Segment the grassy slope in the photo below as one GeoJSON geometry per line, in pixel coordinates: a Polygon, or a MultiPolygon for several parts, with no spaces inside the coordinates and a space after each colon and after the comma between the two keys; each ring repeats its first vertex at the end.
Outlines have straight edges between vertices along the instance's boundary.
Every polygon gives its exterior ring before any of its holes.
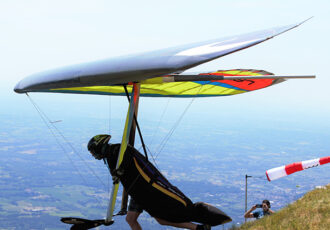
{"type": "Polygon", "coordinates": [[[294,229],[301,230],[305,229],[312,230],[330,229],[330,184],[326,186],[326,189],[316,189],[310,192],[309,192],[300,199],[289,205],[271,216],[263,218],[257,221],[249,222],[243,225],[239,229],[258,230],[267,229],[271,230],[288,229],[294,229]]]}

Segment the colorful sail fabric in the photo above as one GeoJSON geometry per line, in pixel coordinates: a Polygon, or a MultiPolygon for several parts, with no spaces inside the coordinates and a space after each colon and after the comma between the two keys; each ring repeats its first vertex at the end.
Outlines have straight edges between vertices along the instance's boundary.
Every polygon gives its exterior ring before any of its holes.
{"type": "MultiPolygon", "coordinates": [[[[173,82],[166,82],[166,76],[149,79],[141,83],[140,96],[149,97],[195,97],[226,96],[240,94],[264,88],[275,84],[284,81],[283,79],[254,79],[220,80],[173,82]]],[[[39,92],[69,93],[82,94],[114,95],[125,95],[125,92],[122,86],[91,86],[89,87],[56,88],[47,90],[42,90],[39,92]]],[[[272,73],[261,70],[243,69],[234,69],[230,70],[220,70],[215,72],[198,74],[202,76],[218,75],[223,76],[256,76],[273,75],[272,73]]],[[[131,93],[132,85],[128,85],[127,88],[131,93]]]]}
{"type": "Polygon", "coordinates": [[[266,171],[266,174],[268,181],[271,181],[291,174],[300,171],[310,168],[325,164],[330,163],[330,156],[326,156],[328,157],[325,157],[299,162],[294,163],[279,167],[271,169],[266,171]]]}

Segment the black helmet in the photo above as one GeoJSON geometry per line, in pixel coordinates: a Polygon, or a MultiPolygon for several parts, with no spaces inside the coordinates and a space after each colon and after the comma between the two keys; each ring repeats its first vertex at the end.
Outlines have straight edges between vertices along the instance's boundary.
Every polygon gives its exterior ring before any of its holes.
{"type": "Polygon", "coordinates": [[[104,149],[103,147],[107,145],[111,137],[111,135],[103,134],[99,135],[97,135],[90,139],[90,140],[87,146],[88,149],[95,158],[99,160],[104,158],[105,156],[104,149]]]}

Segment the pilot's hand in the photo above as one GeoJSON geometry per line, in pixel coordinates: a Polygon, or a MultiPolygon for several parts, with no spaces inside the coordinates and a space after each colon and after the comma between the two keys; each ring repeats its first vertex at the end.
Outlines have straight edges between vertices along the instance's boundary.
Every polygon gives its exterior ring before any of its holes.
{"type": "Polygon", "coordinates": [[[120,178],[116,176],[112,176],[113,184],[118,184],[120,180],[120,178]]]}

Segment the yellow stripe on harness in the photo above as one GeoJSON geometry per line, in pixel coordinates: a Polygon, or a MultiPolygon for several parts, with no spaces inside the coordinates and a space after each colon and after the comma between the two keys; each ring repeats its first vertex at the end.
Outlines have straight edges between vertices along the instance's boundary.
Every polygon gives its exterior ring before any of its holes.
{"type": "MultiPolygon", "coordinates": [[[[153,184],[152,182],[152,186],[160,191],[173,198],[177,200],[183,204],[185,206],[187,206],[186,202],[178,196],[175,194],[165,189],[159,185],[154,182],[153,184]]],[[[151,179],[150,178],[149,176],[145,174],[138,164],[135,158],[133,158],[134,160],[135,165],[137,169],[143,178],[149,183],[151,179]]]]}
{"type": "Polygon", "coordinates": [[[162,187],[155,183],[153,183],[152,186],[164,193],[169,196],[177,200],[183,204],[185,206],[187,206],[186,202],[183,200],[178,196],[173,193],[170,192],[162,187]]]}
{"type": "Polygon", "coordinates": [[[135,165],[138,170],[144,179],[149,183],[151,179],[147,176],[139,166],[135,158],[133,157],[135,165]]]}

